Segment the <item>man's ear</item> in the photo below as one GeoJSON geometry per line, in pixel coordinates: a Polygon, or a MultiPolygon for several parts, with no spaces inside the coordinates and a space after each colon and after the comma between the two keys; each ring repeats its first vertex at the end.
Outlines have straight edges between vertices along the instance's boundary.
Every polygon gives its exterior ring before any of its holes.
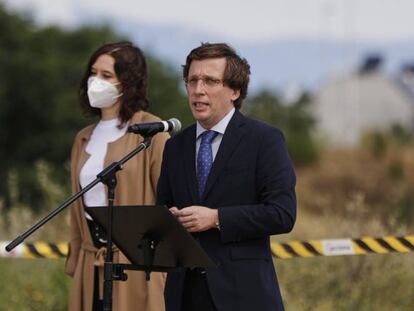
{"type": "Polygon", "coordinates": [[[233,102],[239,98],[240,96],[240,91],[239,89],[237,90],[233,90],[232,89],[233,93],[231,98],[233,102]]]}

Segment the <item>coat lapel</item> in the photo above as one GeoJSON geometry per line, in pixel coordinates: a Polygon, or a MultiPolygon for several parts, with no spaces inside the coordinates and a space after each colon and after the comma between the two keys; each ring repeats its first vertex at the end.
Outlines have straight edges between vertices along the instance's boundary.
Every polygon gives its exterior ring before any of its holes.
{"type": "Polygon", "coordinates": [[[225,133],[223,137],[218,151],[214,161],[208,178],[202,200],[206,200],[205,199],[213,187],[216,182],[217,178],[222,171],[228,161],[245,133],[244,122],[245,124],[245,117],[237,110],[236,110],[226,129],[225,133]]]}
{"type": "Polygon", "coordinates": [[[183,150],[184,158],[183,156],[185,171],[188,173],[184,174],[187,179],[188,186],[190,190],[192,202],[196,203],[200,201],[198,192],[196,172],[195,166],[196,136],[196,126],[192,125],[191,129],[187,132],[184,138],[183,150]]]}

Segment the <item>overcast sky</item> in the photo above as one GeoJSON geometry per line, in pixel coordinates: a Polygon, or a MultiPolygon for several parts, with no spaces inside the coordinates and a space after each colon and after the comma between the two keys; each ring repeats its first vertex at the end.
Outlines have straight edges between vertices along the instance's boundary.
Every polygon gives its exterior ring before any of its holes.
{"type": "Polygon", "coordinates": [[[139,21],[152,24],[171,25],[181,26],[213,34],[219,34],[233,39],[249,41],[266,41],[270,39],[288,38],[293,36],[355,40],[364,39],[385,41],[414,38],[414,0],[252,0],[213,0],[203,1],[179,0],[167,1],[153,0],[147,1],[125,0],[0,0],[10,8],[30,12],[39,24],[57,24],[71,27],[87,23],[82,16],[94,15],[103,19],[135,18],[139,21]]]}

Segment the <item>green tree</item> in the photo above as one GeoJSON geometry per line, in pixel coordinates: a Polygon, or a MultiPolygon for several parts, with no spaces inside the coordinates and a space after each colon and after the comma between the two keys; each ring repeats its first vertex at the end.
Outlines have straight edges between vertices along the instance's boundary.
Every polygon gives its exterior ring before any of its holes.
{"type": "Polygon", "coordinates": [[[193,120],[190,113],[183,87],[184,87],[180,74],[169,66],[154,58],[148,56],[149,76],[149,90],[150,106],[149,111],[157,115],[163,119],[168,119],[174,117],[179,119],[182,123],[183,127],[189,125],[193,120]]]}
{"type": "Polygon", "coordinates": [[[289,105],[284,105],[276,95],[267,90],[263,90],[248,100],[244,109],[248,115],[280,128],[284,132],[290,153],[294,162],[298,165],[304,165],[314,162],[317,158],[317,149],[311,135],[311,132],[315,122],[308,110],[310,99],[309,95],[305,93],[300,96],[297,101],[289,105]]]}

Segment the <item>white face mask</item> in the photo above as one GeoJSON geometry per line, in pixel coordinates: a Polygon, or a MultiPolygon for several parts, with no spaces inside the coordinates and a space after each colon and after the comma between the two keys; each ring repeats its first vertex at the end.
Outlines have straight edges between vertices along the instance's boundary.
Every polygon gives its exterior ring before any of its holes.
{"type": "Polygon", "coordinates": [[[107,81],[101,79],[97,77],[90,77],[88,80],[88,88],[87,95],[88,93],[89,102],[92,107],[99,108],[104,108],[109,107],[116,103],[117,100],[121,95],[115,85],[120,83],[114,84],[107,81]]]}

